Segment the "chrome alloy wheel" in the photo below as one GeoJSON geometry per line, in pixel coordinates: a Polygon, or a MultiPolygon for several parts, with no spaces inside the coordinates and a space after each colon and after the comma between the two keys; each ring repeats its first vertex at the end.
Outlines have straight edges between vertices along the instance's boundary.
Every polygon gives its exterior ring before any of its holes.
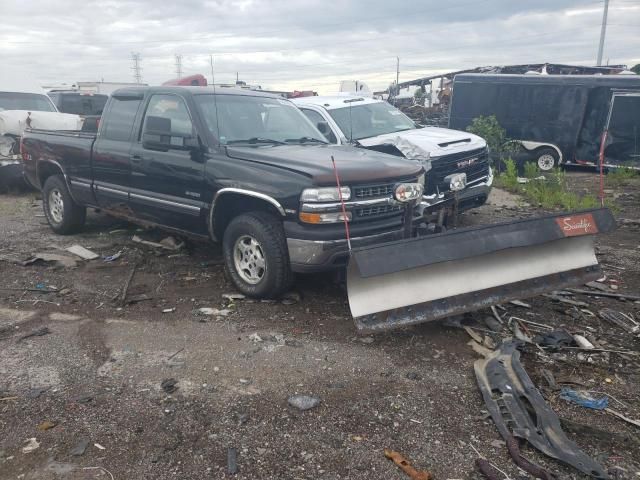
{"type": "Polygon", "coordinates": [[[62,223],[64,215],[64,203],[63,199],[62,194],[58,189],[52,189],[49,194],[48,205],[50,214],[55,223],[62,223]]]}
{"type": "Polygon", "coordinates": [[[248,235],[243,235],[236,240],[233,251],[234,263],[236,271],[243,281],[253,285],[257,284],[264,278],[266,271],[266,263],[264,253],[261,245],[256,239],[248,235]]]}

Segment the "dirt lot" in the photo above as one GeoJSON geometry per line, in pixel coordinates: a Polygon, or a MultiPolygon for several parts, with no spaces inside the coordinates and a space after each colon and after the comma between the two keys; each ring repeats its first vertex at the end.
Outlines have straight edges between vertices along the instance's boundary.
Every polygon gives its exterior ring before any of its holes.
{"type": "MultiPolygon", "coordinates": [[[[530,478],[514,466],[486,410],[475,381],[472,362],[479,357],[466,343],[471,339],[463,329],[436,323],[370,337],[356,336],[343,289],[326,274],[298,278],[295,295],[280,302],[227,301],[222,295],[234,291],[223,276],[219,248],[191,243],[182,252],[160,252],[130,240],[137,233],[152,239],[157,232],[136,232],[136,227],[91,212],[83,235],[58,237],[48,229],[35,195],[0,196],[0,390],[0,479],[228,479],[228,450],[237,449],[238,479],[400,479],[409,478],[382,455],[385,447],[401,452],[418,468],[431,471],[437,479],[477,478],[474,448],[513,478],[530,478]],[[78,243],[103,256],[123,253],[117,261],[78,261],[76,268],[39,263],[24,266],[14,263],[40,251],[72,256],[61,249],[78,243]],[[304,412],[288,405],[287,399],[297,393],[320,397],[320,406],[304,412]],[[126,297],[140,302],[120,304],[119,295],[134,266],[136,270],[126,297]],[[176,379],[178,390],[169,394],[160,387],[166,379],[176,379]],[[216,316],[201,315],[201,306],[230,311],[216,316]],[[29,454],[22,451],[32,437],[40,446],[29,454]],[[71,453],[83,440],[89,444],[81,456],[71,453]],[[47,334],[21,339],[34,331],[47,334]]],[[[541,367],[550,370],[560,384],[610,395],[610,406],[628,417],[640,419],[640,369],[636,357],[614,353],[586,354],[571,349],[553,355],[528,346],[522,356],[522,363],[555,411],[564,419],[568,436],[619,479],[640,479],[640,429],[609,414],[569,404],[541,378],[541,367]]],[[[594,296],[575,296],[589,305],[581,310],[545,297],[530,299],[531,310],[508,303],[500,314],[505,318],[513,315],[585,335],[606,349],[640,351],[640,339],[589,314],[607,307],[638,317],[640,303],[594,296]]],[[[620,208],[615,214],[624,221],[617,231],[600,239],[598,252],[613,293],[640,294],[640,182],[632,182],[608,192],[620,208]]],[[[479,224],[538,213],[509,195],[498,191],[488,206],[464,215],[463,224],[479,224]]],[[[584,478],[579,473],[526,447],[526,456],[567,478],[584,478]]],[[[573,173],[570,180],[577,190],[595,184],[592,174],[573,173]]],[[[486,329],[483,320],[491,311],[470,314],[464,322],[486,329]]]]}

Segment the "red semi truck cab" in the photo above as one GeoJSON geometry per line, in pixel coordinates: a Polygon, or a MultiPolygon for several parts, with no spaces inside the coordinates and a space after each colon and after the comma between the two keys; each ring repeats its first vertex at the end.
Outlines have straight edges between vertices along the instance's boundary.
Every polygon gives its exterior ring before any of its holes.
{"type": "Polygon", "coordinates": [[[207,78],[200,74],[191,75],[191,76],[174,79],[168,81],[162,84],[168,86],[208,86],[207,78]]]}

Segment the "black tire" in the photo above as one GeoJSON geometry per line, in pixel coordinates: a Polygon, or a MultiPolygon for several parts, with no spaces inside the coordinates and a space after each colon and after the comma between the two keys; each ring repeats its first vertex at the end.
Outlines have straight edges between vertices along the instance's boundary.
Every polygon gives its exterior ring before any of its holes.
{"type": "Polygon", "coordinates": [[[558,152],[554,149],[550,147],[543,147],[535,150],[535,161],[538,167],[541,171],[546,172],[550,171],[559,166],[559,157],[558,152]],[[551,163],[551,157],[553,160],[551,163]]]}
{"type": "Polygon", "coordinates": [[[50,226],[54,232],[63,235],[75,233],[81,229],[85,222],[86,218],[86,208],[76,204],[70,194],[65,181],[61,175],[55,175],[47,178],[42,191],[44,213],[50,226]]]}
{"type": "Polygon", "coordinates": [[[228,276],[239,291],[249,297],[270,299],[279,297],[289,289],[293,281],[293,274],[290,268],[287,244],[281,221],[275,216],[269,213],[257,211],[243,214],[233,219],[227,227],[224,233],[222,245],[226,271],[228,276]],[[246,264],[246,268],[237,268],[236,254],[240,265],[246,264]],[[265,268],[259,267],[261,258],[265,268]],[[247,248],[242,254],[238,249],[247,248]],[[256,241],[257,245],[251,244],[251,239],[256,241]],[[254,257],[256,263],[245,263],[252,262],[254,257]]]}

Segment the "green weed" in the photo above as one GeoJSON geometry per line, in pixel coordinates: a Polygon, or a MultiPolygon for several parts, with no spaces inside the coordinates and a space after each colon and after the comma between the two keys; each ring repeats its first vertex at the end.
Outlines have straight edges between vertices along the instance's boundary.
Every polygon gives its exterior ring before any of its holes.
{"type": "Polygon", "coordinates": [[[540,176],[540,171],[538,165],[534,162],[527,162],[524,166],[524,177],[528,179],[533,179],[540,176]]]}
{"type": "Polygon", "coordinates": [[[620,168],[610,169],[605,178],[605,184],[609,187],[618,187],[629,183],[629,181],[640,177],[640,171],[625,167],[618,167],[620,168]]]}
{"type": "Polygon", "coordinates": [[[525,165],[525,177],[529,181],[525,183],[518,183],[517,169],[514,161],[509,159],[505,161],[506,171],[498,177],[497,185],[510,191],[521,195],[531,204],[547,209],[559,208],[571,211],[598,207],[600,203],[598,198],[592,194],[579,195],[569,190],[566,175],[562,170],[556,169],[551,173],[541,177],[536,165],[529,163],[525,165]]]}

